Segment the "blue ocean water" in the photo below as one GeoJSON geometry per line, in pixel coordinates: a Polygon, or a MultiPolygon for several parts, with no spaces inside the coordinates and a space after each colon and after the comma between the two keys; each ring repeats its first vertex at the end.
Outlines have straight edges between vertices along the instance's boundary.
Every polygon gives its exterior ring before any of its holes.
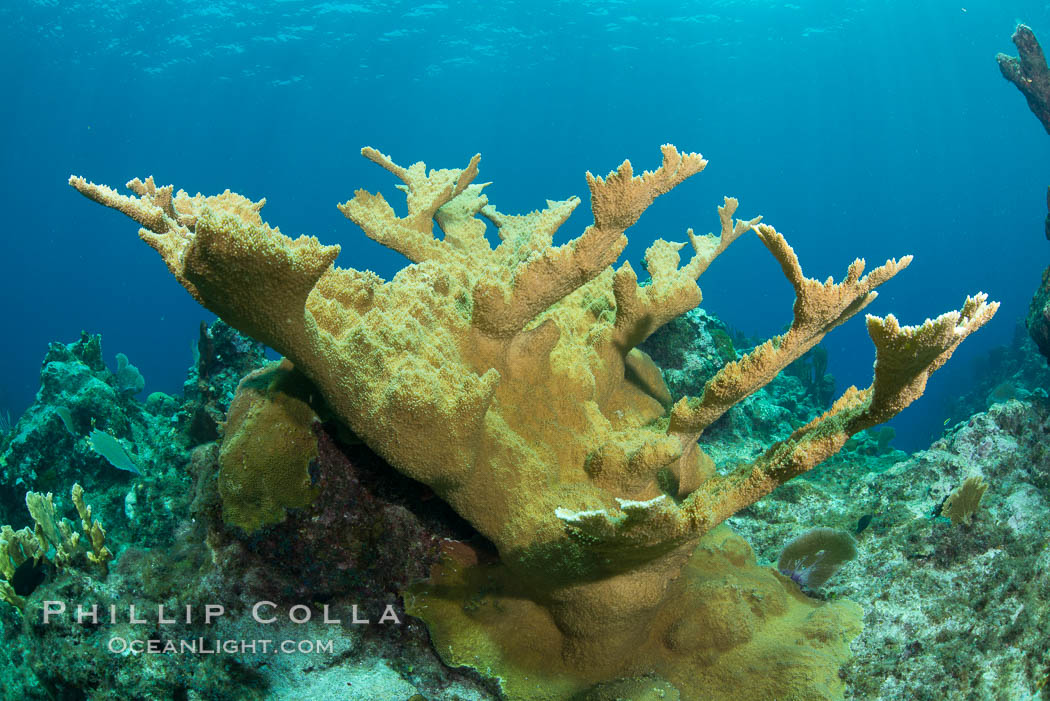
{"type": "MultiPolygon", "coordinates": [[[[391,176],[357,154],[371,144],[404,165],[422,159],[431,167],[462,167],[478,151],[490,199],[504,213],[525,212],[571,195],[586,196],[585,171],[604,174],[629,157],[639,170],[659,164],[659,144],[670,142],[711,159],[707,171],[657,202],[631,231],[627,259],[636,262],[654,237],[683,240],[686,227],[711,232],[723,194],[740,198],[740,216],[764,215],[793,245],[810,277],[841,277],[855,256],[874,264],[913,253],[913,266],[885,286],[869,311],[913,323],[960,306],[966,295],[982,289],[1004,305],[995,320],[963,346],[921,400],[894,422],[902,448],[922,448],[943,428],[945,400],[966,390],[975,357],[1010,339],[1049,258],[1043,232],[1050,140],[995,64],[996,51],[1015,52],[1008,38],[1019,20],[1050,36],[1050,9],[1042,2],[936,1],[820,2],[394,2],[74,2],[9,0],[0,5],[0,62],[5,74],[5,109],[0,110],[0,203],[4,216],[0,282],[6,325],[0,409],[17,416],[36,392],[38,365],[50,340],[73,340],[82,329],[103,334],[108,362],[121,351],[146,375],[146,391],[179,392],[200,319],[211,318],[174,281],[124,217],[87,202],[65,184],[70,172],[117,186],[138,175],[208,195],[227,188],[268,201],[263,217],[290,235],[309,234],[344,247],[338,263],[390,276],[406,261],[365,237],[334,208],[362,187],[396,200],[391,176]]],[[[752,236],[735,244],[701,280],[705,307],[748,334],[773,335],[790,320],[792,291],[760,244],[752,236]]],[[[873,350],[859,318],[826,339],[838,387],[869,384],[873,350]]],[[[585,205],[562,228],[561,242],[579,234],[591,220],[585,205]]]]}

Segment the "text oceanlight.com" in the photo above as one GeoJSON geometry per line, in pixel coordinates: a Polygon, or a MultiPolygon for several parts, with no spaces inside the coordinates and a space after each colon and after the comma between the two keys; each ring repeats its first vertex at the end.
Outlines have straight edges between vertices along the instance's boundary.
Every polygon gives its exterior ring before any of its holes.
{"type": "Polygon", "coordinates": [[[200,638],[189,640],[126,639],[122,637],[112,637],[107,644],[109,651],[116,654],[195,654],[200,655],[217,654],[293,654],[334,653],[334,643],[330,640],[283,640],[277,641],[265,639],[253,640],[212,639],[200,638]]]}

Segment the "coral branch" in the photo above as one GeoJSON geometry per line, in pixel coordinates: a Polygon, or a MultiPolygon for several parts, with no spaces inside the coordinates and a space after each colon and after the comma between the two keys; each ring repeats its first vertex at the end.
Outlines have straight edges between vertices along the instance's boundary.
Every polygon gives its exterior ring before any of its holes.
{"type": "Polygon", "coordinates": [[[879,424],[900,412],[924,392],[929,375],[941,367],[965,338],[989,321],[999,308],[999,302],[988,302],[986,293],[979,293],[973,297],[968,297],[960,310],[946,313],[919,326],[900,326],[893,314],[883,318],[868,315],[867,328],[876,347],[875,374],[871,404],[862,422],[864,428],[879,424]]]}
{"type": "Polygon", "coordinates": [[[716,523],[770,493],[773,489],[816,466],[838,451],[853,434],[889,420],[923,394],[929,376],[943,365],[966,337],[989,321],[998,310],[999,304],[987,302],[987,295],[979,293],[966,299],[962,309],[946,313],[919,326],[900,326],[892,315],[882,318],[869,315],[867,321],[869,332],[876,347],[876,357],[873,385],[864,390],[848,388],[827,413],[795,431],[789,438],[774,445],[754,463],[740,468],[729,475],[708,480],[690,499],[686,507],[699,520],[713,519],[716,523]]]}
{"type": "Polygon", "coordinates": [[[1031,110],[1043,125],[1045,130],[1050,134],[1050,72],[1043,51],[1032,30],[1024,24],[1019,24],[1012,37],[1013,43],[1018,47],[1019,57],[1012,57],[1003,53],[997,54],[997,60],[1003,76],[1017,87],[1025,97],[1031,110]]]}
{"type": "Polygon", "coordinates": [[[784,274],[795,290],[794,315],[792,324],[787,332],[759,346],[739,360],[728,364],[708,382],[700,399],[682,398],[673,409],[670,433],[682,434],[684,443],[689,444],[708,426],[734,405],[772,380],[780,371],[815,345],[830,331],[854,315],[875,299],[874,289],[911,263],[911,255],[897,261],[892,259],[863,277],[864,261],[859,259],[851,264],[843,281],[834,285],[831,277],[824,283],[805,277],[796,255],[783,236],[771,226],[760,224],[755,228],[761,240],[781,265],[784,274]]]}
{"type": "Polygon", "coordinates": [[[399,252],[415,263],[427,260],[447,258],[449,254],[448,245],[434,238],[433,222],[438,210],[463,193],[477,175],[480,154],[476,154],[465,169],[432,170],[427,175],[425,163],[420,161],[407,168],[399,166],[387,156],[372,148],[367,147],[361,150],[362,155],[383,167],[401,180],[405,184],[398,187],[406,193],[409,213],[404,217],[397,217],[393,209],[380,194],[373,195],[364,190],[357,190],[353,199],[337,206],[346,217],[358,224],[367,235],[381,244],[399,252]]]}
{"type": "Polygon", "coordinates": [[[139,236],[159,252],[176,279],[201,303],[238,328],[285,354],[289,351],[290,328],[304,334],[306,297],[332,265],[340,250],[338,246],[321,246],[315,237],[304,237],[293,241],[262,221],[259,213],[266,199],[255,202],[228,190],[217,196],[187,195],[182,189],[172,198],[172,185],[156,189],[151,176],[145,182],[135,179],[126,184],[139,198],[120,195],[111,189],[71,175],[69,183],[88,198],[126,214],[143,226],[139,236]]]}
{"type": "Polygon", "coordinates": [[[615,261],[626,245],[626,237],[618,230],[612,238],[610,231],[589,227],[581,236],[560,247],[549,248],[520,265],[509,283],[486,280],[479,281],[473,290],[474,322],[477,328],[487,334],[502,338],[508,338],[519,332],[534,317],[590,280],[599,272],[615,261]]]}
{"type": "Polygon", "coordinates": [[[667,192],[687,178],[702,171],[708,163],[700,154],[694,153],[679,154],[674,145],[666,144],[660,147],[663,157],[661,166],[655,171],[646,171],[640,176],[634,176],[632,164],[626,159],[616,171],[612,172],[604,178],[587,173],[587,180],[591,193],[592,210],[596,229],[622,232],[634,224],[644,211],[658,196],[667,192]]]}
{"type": "Polygon", "coordinates": [[[651,284],[639,286],[634,272],[629,263],[624,263],[616,273],[613,285],[616,302],[616,316],[614,341],[623,353],[638,345],[663,325],[698,305],[703,297],[695,282],[715,258],[740,236],[753,228],[762,218],[757,217],[749,221],[732,220],[738,204],[737,199],[726,197],[723,205],[718,208],[721,225],[721,235],[695,236],[691,228],[686,232],[695,253],[689,263],[679,269],[680,257],[678,252],[685,244],[672,243],[659,239],[652,244],[645,254],[646,267],[651,277],[651,284]]]}
{"type": "Polygon", "coordinates": [[[500,213],[493,206],[487,205],[479,212],[497,227],[497,234],[502,242],[496,249],[500,264],[510,270],[551,248],[554,234],[567,219],[580,203],[579,197],[571,197],[562,201],[547,200],[547,205],[545,209],[524,215],[511,215],[500,213]]]}
{"type": "Polygon", "coordinates": [[[484,332],[499,337],[513,336],[539,313],[591,280],[600,272],[615,262],[628,242],[623,232],[635,222],[656,197],[668,191],[689,177],[703,170],[708,162],[696,153],[680,154],[672,145],[664,145],[662,166],[655,171],[647,171],[635,177],[630,160],[625,160],[618,169],[604,178],[587,173],[595,222],[579,237],[560,247],[546,248],[520,265],[509,283],[485,280],[474,288],[475,325],[484,332]]]}

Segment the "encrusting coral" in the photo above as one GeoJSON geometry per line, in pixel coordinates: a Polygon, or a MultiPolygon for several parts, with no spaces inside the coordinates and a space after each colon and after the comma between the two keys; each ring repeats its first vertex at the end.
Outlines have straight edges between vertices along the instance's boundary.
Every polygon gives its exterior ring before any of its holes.
{"type": "Polygon", "coordinates": [[[565,245],[553,246],[552,238],[581,200],[571,197],[525,215],[504,215],[489,204],[476,178],[479,155],[463,170],[426,170],[423,162],[404,168],[373,148],[361,153],[402,180],[408,214],[399,217],[382,196],[360,190],[339,209],[377,242],[402,253],[413,262],[386,283],[373,273],[333,267],[340,247],[322,245],[313,237],[288,238],[259,218],[262,205],[229,191],[209,198],[137,180],[127,183],[135,198],[73,176],[69,182],[83,194],[132,218],[184,288],[230,325],[278,350],[314,383],[335,415],[399,471],[428,485],[496,546],[500,561],[492,564],[465,546],[450,548],[444,565],[406,595],[409,610],[427,621],[442,658],[499,679],[511,699],[558,699],[595,689],[673,684],[684,698],[831,698],[839,692],[838,669],[860,624],[857,607],[844,601],[818,605],[780,574],[756,566],[748,545],[718,524],[837,451],[852,434],[891,418],[921,394],[927,379],[998,307],[979,293],[960,309],[911,328],[893,318],[867,317],[876,352],[875,382],[865,390],[850,388],[829,410],[748,464],[721,475],[695,442],[705,428],[873,300],[876,288],[911,262],[892,259],[867,274],[857,259],[842,282],[807,279],[785,237],[758,219],[734,220],[737,201],[728,197],[719,209],[720,235],[688,236],[694,255],[680,266],[681,245],[657,239],[644,256],[650,280],[641,285],[629,262],[612,268],[627,242],[624,232],[656,198],[706,167],[706,159],[665,145],[661,167],[637,177],[628,161],[604,178],[587,174],[594,223],[565,245]],[[791,329],[720,370],[698,398],[671,399],[657,368],[637,346],[657,328],[701,302],[697,278],[730,243],[754,230],[796,291],[791,329]],[[489,246],[483,218],[495,225],[501,244],[489,246]]]}

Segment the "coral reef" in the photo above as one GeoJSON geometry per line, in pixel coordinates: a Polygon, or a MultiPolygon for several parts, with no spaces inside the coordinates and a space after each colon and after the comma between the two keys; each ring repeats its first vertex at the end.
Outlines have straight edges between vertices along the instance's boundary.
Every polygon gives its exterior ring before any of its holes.
{"type": "Polygon", "coordinates": [[[121,544],[133,539],[144,546],[168,541],[174,524],[172,506],[185,493],[188,482],[182,471],[186,459],[173,421],[174,399],[161,393],[151,394],[144,404],[122,389],[119,379],[102,361],[101,336],[83,333],[78,341],[69,344],[51,343],[41,366],[39,390],[35,400],[18,421],[9,437],[0,444],[0,522],[27,522],[30,516],[25,504],[26,491],[67,493],[73,483],[78,481],[91,496],[96,515],[109,528],[111,539],[121,544]],[[141,475],[117,468],[103,453],[113,449],[131,457],[141,475]],[[136,509],[152,518],[136,520],[134,532],[129,532],[128,509],[136,509]],[[101,454],[98,450],[104,440],[106,447],[101,454]]]}
{"type": "MultiPolygon", "coordinates": [[[[46,627],[31,622],[44,599],[142,605],[142,609],[215,600],[227,604],[232,612],[218,627],[168,626],[155,630],[164,640],[195,637],[255,638],[260,631],[236,613],[259,597],[292,603],[311,591],[338,609],[349,596],[361,603],[398,603],[397,590],[435,561],[434,537],[470,538],[468,525],[448,529],[448,516],[435,511],[444,505],[420,484],[401,478],[363,445],[344,445],[329,428],[318,434],[318,501],[248,539],[224,525],[217,486],[219,445],[201,447],[189,464],[196,494],[193,510],[175,505],[181,524],[175,544],[148,550],[132,546],[121,553],[104,583],[93,570],[67,569],[52,573],[28,598],[30,617],[20,619],[13,608],[0,605],[0,670],[7,695],[31,700],[67,695],[96,699],[139,698],[295,698],[406,699],[418,692],[428,699],[495,699],[498,695],[444,670],[428,656],[424,639],[408,618],[403,627],[322,628],[278,625],[274,634],[325,638],[335,642],[336,654],[292,656],[233,655],[113,655],[104,650],[110,637],[135,632],[132,626],[80,626],[66,618],[46,627]]],[[[1049,550],[1043,526],[1050,517],[1048,455],[1050,420],[1046,402],[1034,395],[1024,402],[1011,399],[949,429],[930,449],[911,456],[848,446],[811,474],[820,478],[794,480],[728,520],[755,545],[760,561],[773,562],[805,523],[854,531],[864,521],[858,540],[860,554],[812,597],[855,600],[865,609],[864,629],[853,645],[856,654],[843,670],[848,699],[1037,698],[1050,669],[1040,635],[1050,624],[1049,550]],[[971,525],[954,526],[938,512],[948,494],[975,469],[990,483],[971,525]]],[[[581,699],[678,699],[677,689],[651,676],[602,684],[581,699]]],[[[1018,351],[996,351],[991,367],[1004,357],[1008,374],[1047,369],[1028,340],[1028,360],[1012,360],[1018,351]]],[[[476,609],[485,601],[476,597],[467,603],[476,609]]]]}
{"type": "Polygon", "coordinates": [[[1050,364],[1050,265],[1042,275],[1042,280],[1033,297],[1026,320],[1026,325],[1032,338],[1040,351],[1050,364]]]}
{"type": "Polygon", "coordinates": [[[761,559],[773,559],[802,522],[853,530],[860,517],[871,516],[870,525],[857,536],[859,556],[824,587],[828,599],[847,597],[864,606],[864,630],[853,643],[854,657],[845,665],[846,698],[885,701],[896,699],[1039,699],[1050,669],[1050,657],[1043,638],[1050,625],[1050,546],[1045,527],[1050,518],[1050,406],[1045,400],[1019,401],[1014,398],[953,426],[927,449],[911,455],[872,457],[841,453],[819,469],[819,480],[798,480],[733,517],[729,523],[753,544],[761,559]],[[974,474],[982,476],[989,488],[969,525],[953,525],[940,507],[956,486],[974,474]]]}
{"type": "Polygon", "coordinates": [[[687,231],[694,255],[680,268],[680,245],[658,239],[646,252],[649,284],[641,284],[629,263],[611,267],[627,243],[625,233],[654,199],[703,169],[707,161],[667,145],[660,168],[636,177],[629,161],[605,178],[587,175],[594,221],[578,238],[555,248],[551,238],[580,201],[574,197],[521,217],[499,213],[475,183],[479,156],[463,170],[431,170],[419,162],[406,169],[372,148],[361,152],[402,180],[409,211],[399,218],[383,197],[360,190],[339,208],[371,237],[413,262],[386,283],[371,273],[333,267],[339,249],[306,237],[291,240],[259,217],[262,204],[228,191],[215,197],[192,196],[136,179],[129,183],[133,198],[73,176],[69,182],[84,195],[131,216],[186,290],[230,325],[277,350],[314,384],[335,416],[400,472],[427,485],[496,547],[499,562],[488,562],[475,547],[452,546],[428,583],[412,588],[410,609],[425,619],[442,657],[497,678],[512,699],[560,699],[617,678],[656,674],[687,698],[793,697],[830,698],[839,692],[838,668],[859,628],[856,607],[846,602],[817,603],[806,598],[790,580],[757,565],[746,543],[717,525],[838,451],[850,436],[890,418],[916,399],[961,341],[997,311],[982,293],[967,299],[962,308],[915,327],[903,327],[892,316],[866,319],[877,352],[873,385],[866,389],[849,388],[825,414],[800,427],[752,461],[720,474],[696,443],[704,430],[872,301],[875,288],[907,265],[911,257],[888,261],[865,275],[863,260],[852,262],[842,283],[807,278],[783,236],[766,223],[732,219],[738,203],[728,197],[719,211],[721,234],[698,237],[687,231]],[[653,331],[701,302],[696,279],[733,240],[754,230],[795,289],[794,318],[788,330],[725,366],[708,381],[700,397],[672,400],[655,365],[638,347],[653,331]],[[491,248],[480,215],[495,224],[502,243],[491,248]]]}
{"type": "MultiPolygon", "coordinates": [[[[0,590],[9,581],[17,598],[0,605],[0,697],[26,699],[87,698],[93,701],[130,698],[259,699],[343,698],[366,701],[378,698],[407,699],[421,693],[433,701],[480,701],[496,695],[474,678],[444,668],[431,650],[423,624],[406,616],[398,592],[436,561],[438,538],[471,539],[474,532],[424,487],[401,476],[339,426],[312,425],[318,452],[310,467],[320,493],[308,507],[289,510],[283,522],[258,529],[251,537],[224,522],[219,485],[221,445],[211,441],[189,452],[196,441],[193,418],[203,406],[210,417],[231,399],[238,378],[263,362],[255,344],[218,322],[201,332],[218,350],[201,349],[185,385],[190,398],[170,397],[142,405],[123,397],[113,409],[175,428],[166,450],[149,453],[135,441],[127,441],[134,454],[151,454],[150,473],[135,477],[108,470],[108,491],[119,497],[106,535],[76,487],[71,502],[40,494],[29,495],[30,509],[36,515],[52,556],[35,562],[42,543],[30,529],[0,529],[0,547],[8,556],[0,564],[0,590]],[[257,650],[204,654],[119,654],[109,646],[123,639],[157,643],[260,639],[313,640],[331,647],[282,656],[257,650]],[[344,623],[323,625],[316,620],[304,625],[288,620],[290,607],[305,603],[331,606],[344,623]],[[77,622],[73,611],[78,604],[117,607],[118,621],[77,622]],[[251,617],[251,606],[259,600],[274,601],[278,621],[262,626],[251,617]],[[196,608],[195,620],[158,623],[158,605],[171,614],[189,605],[196,608]],[[209,626],[201,621],[203,604],[222,604],[228,614],[209,626]],[[66,602],[67,613],[42,624],[44,601],[66,602]],[[401,621],[381,626],[374,622],[387,605],[401,621]],[[359,605],[372,625],[351,623],[352,606],[359,605]],[[149,625],[129,623],[129,603],[149,625]],[[82,534],[60,518],[73,514],[82,534]],[[213,399],[202,403],[202,387],[213,399]],[[117,556],[108,563],[110,547],[117,556]]],[[[21,419],[22,452],[69,432],[44,391],[21,419]]],[[[85,345],[72,344],[77,353],[101,348],[95,336],[85,345]]],[[[77,378],[84,372],[77,360],[71,374],[77,378]]],[[[275,389],[296,386],[279,382],[275,389]]]]}
{"type": "Polygon", "coordinates": [[[169,542],[176,523],[174,513],[180,503],[187,503],[186,449],[217,438],[238,381],[248,372],[265,364],[262,347],[216,320],[210,327],[201,325],[201,351],[185,385],[186,400],[155,391],[143,403],[123,389],[119,375],[108,370],[102,359],[101,336],[84,333],[74,344],[51,343],[42,364],[40,388],[34,401],[7,436],[0,437],[0,522],[23,522],[30,518],[23,499],[26,491],[67,492],[74,482],[80,482],[92,496],[98,517],[111,528],[111,537],[121,543],[132,541],[142,546],[169,542]],[[114,466],[122,453],[135,466],[114,466]]]}
{"type": "MultiPolygon", "coordinates": [[[[1042,49],[1032,30],[1024,24],[1019,24],[1011,38],[1018,49],[1019,57],[1012,57],[1001,53],[996,56],[1003,76],[1017,87],[1025,97],[1031,110],[1043,125],[1046,131],[1050,134],[1050,72],[1042,49]]],[[[1050,361],[1050,266],[1044,272],[1041,284],[1033,297],[1026,323],[1029,332],[1042,354],[1050,361]]],[[[1050,241],[1050,187],[1047,191],[1048,213],[1044,222],[1045,237],[1050,241]]]]}

